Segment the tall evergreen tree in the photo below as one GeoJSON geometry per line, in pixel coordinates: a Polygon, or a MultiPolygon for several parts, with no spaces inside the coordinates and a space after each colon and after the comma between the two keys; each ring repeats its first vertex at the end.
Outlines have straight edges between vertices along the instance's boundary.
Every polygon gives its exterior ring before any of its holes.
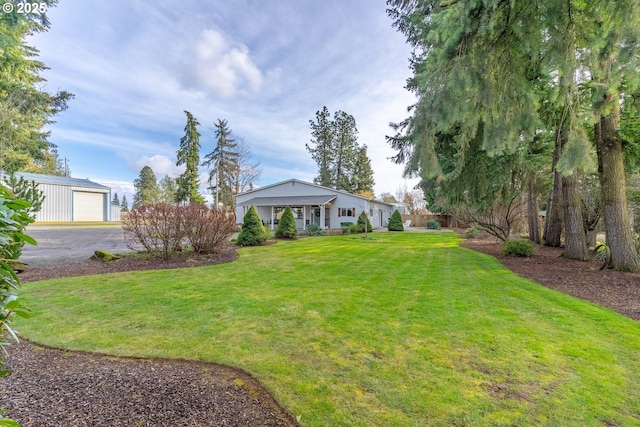
{"type": "Polygon", "coordinates": [[[318,175],[314,180],[315,183],[326,187],[333,187],[334,183],[332,171],[334,162],[334,132],[330,113],[325,105],[322,110],[316,112],[316,121],[310,120],[312,140],[311,141],[312,145],[306,144],[307,149],[318,166],[318,175]]]}
{"type": "Polygon", "coordinates": [[[112,199],[111,204],[116,206],[120,206],[120,201],[117,192],[115,192],[112,199]]]}
{"type": "Polygon", "coordinates": [[[49,132],[43,130],[46,125],[53,123],[52,117],[67,108],[67,103],[74,95],[64,91],[52,94],[42,90],[44,79],[39,75],[47,67],[36,59],[38,51],[26,43],[27,37],[34,33],[47,31],[50,25],[45,13],[47,8],[55,6],[57,0],[46,0],[37,4],[36,10],[29,14],[19,13],[15,7],[12,12],[0,14],[0,91],[0,169],[9,172],[31,168],[46,162],[52,154],[51,150],[56,147],[48,143],[49,132]]]}
{"type": "MultiPolygon", "coordinates": [[[[481,156],[511,155],[524,151],[523,142],[530,144],[539,132],[556,131],[557,154],[554,167],[562,174],[565,216],[567,255],[582,259],[586,248],[577,194],[576,172],[588,168],[590,145],[584,129],[581,111],[594,110],[600,119],[595,131],[601,181],[617,188],[601,187],[603,197],[611,200],[609,212],[605,208],[605,224],[615,269],[640,271],[638,256],[633,247],[624,205],[623,166],[616,119],[620,104],[616,95],[633,81],[637,69],[638,19],[640,5],[633,1],[584,3],[555,0],[538,3],[535,8],[524,2],[482,1],[459,0],[443,2],[388,0],[389,12],[398,28],[416,48],[412,63],[414,74],[407,87],[420,97],[410,118],[396,127],[402,131],[388,140],[397,151],[395,161],[406,164],[406,173],[420,173],[426,181],[444,182],[459,179],[465,166],[477,169],[468,160],[473,140],[480,138],[481,156]],[[577,90],[585,85],[585,76],[590,76],[593,92],[591,106],[581,101],[587,98],[577,90]],[[551,105],[558,113],[554,121],[546,123],[539,114],[545,105],[551,105]],[[446,160],[437,149],[445,139],[443,135],[449,135],[446,160]],[[551,97],[543,87],[553,87],[555,92],[551,97]]],[[[524,184],[503,182],[515,190],[523,191],[524,184]]],[[[521,169],[529,160],[524,156],[515,167],[521,169]]]]}
{"type": "Polygon", "coordinates": [[[209,188],[214,196],[214,201],[216,205],[222,204],[228,209],[232,210],[235,208],[234,195],[238,192],[237,183],[237,179],[240,169],[238,146],[237,145],[235,139],[231,138],[231,131],[226,120],[220,119],[215,123],[216,148],[206,156],[202,166],[212,167],[209,173],[209,188]]]}
{"type": "Polygon", "coordinates": [[[306,148],[318,165],[318,175],[313,181],[318,184],[329,187],[348,191],[354,193],[373,194],[373,174],[370,161],[366,153],[366,146],[360,147],[357,141],[357,129],[356,122],[354,117],[342,111],[335,112],[333,120],[326,106],[321,110],[316,112],[316,121],[310,121],[312,140],[312,145],[306,144],[306,148]]]}
{"type": "Polygon", "coordinates": [[[133,206],[149,205],[158,202],[158,190],[156,177],[150,166],[144,166],[141,170],[138,178],[134,182],[135,191],[133,199],[133,206]]]}
{"type": "Polygon", "coordinates": [[[128,202],[125,194],[122,199],[121,210],[126,212],[127,211],[129,210],[128,202]]]}
{"type": "Polygon", "coordinates": [[[199,139],[201,135],[196,128],[200,125],[194,116],[189,112],[184,110],[187,117],[187,122],[184,129],[185,134],[180,141],[180,146],[177,152],[177,166],[185,165],[186,169],[176,180],[178,187],[176,197],[176,202],[192,202],[203,203],[204,199],[199,193],[199,189],[198,166],[200,162],[200,144],[199,139]]]}

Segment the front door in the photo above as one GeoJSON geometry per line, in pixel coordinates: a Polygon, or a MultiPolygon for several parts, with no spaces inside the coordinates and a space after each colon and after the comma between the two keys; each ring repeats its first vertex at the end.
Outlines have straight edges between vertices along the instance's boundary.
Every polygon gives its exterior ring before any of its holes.
{"type": "Polygon", "coordinates": [[[320,207],[316,207],[312,208],[312,223],[317,225],[320,226],[320,207]]]}

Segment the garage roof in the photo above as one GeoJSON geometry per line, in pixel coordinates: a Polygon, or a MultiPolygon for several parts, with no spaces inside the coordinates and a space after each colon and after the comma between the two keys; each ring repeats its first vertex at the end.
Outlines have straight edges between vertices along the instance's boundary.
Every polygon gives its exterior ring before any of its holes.
{"type": "Polygon", "coordinates": [[[271,206],[294,206],[317,205],[323,205],[335,199],[338,195],[317,195],[313,196],[298,196],[266,197],[256,197],[240,203],[238,205],[271,206]]]}
{"type": "Polygon", "coordinates": [[[93,182],[88,179],[84,179],[67,177],[49,175],[21,172],[16,172],[15,175],[23,178],[29,181],[33,181],[37,183],[46,184],[52,184],[66,186],[74,186],[95,188],[104,189],[111,189],[109,187],[93,182]]]}

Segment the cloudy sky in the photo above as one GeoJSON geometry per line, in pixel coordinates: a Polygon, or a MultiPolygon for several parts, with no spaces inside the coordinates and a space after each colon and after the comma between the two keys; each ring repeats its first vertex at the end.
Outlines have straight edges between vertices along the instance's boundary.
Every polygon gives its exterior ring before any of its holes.
{"type": "Polygon", "coordinates": [[[175,155],[187,121],[183,109],[191,112],[201,124],[201,157],[215,147],[214,122],[226,118],[234,135],[249,144],[255,161],[262,165],[261,186],[292,178],[311,181],[318,171],[304,145],[311,140],[309,122],[324,105],[332,112],[343,110],[356,118],[360,144],[367,144],[375,175],[375,193],[395,192],[407,182],[402,177],[402,168],[387,160],[393,154],[384,137],[392,133],[388,123],[403,120],[415,98],[403,88],[410,73],[408,66],[410,50],[402,35],[391,27],[384,0],[160,0],[152,2],[139,0],[62,0],[48,12],[52,27],[47,33],[35,35],[28,42],[40,50],[40,59],[51,69],[44,73],[47,91],[70,90],[76,97],[52,127],[51,141],[59,146],[60,155],[68,159],[72,175],[106,184],[121,194],[133,192],[132,184],[143,166],[150,165],[158,177],[179,175],[175,155]]]}

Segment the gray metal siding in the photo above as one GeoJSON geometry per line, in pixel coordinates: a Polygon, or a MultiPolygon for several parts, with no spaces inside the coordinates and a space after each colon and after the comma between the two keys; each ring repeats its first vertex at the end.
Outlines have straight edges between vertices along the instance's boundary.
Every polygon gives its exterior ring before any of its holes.
{"type": "Polygon", "coordinates": [[[72,221],[72,195],[71,188],[67,186],[61,186],[53,184],[38,184],[38,188],[43,191],[45,198],[40,212],[36,213],[36,222],[68,222],[72,221]]]}

